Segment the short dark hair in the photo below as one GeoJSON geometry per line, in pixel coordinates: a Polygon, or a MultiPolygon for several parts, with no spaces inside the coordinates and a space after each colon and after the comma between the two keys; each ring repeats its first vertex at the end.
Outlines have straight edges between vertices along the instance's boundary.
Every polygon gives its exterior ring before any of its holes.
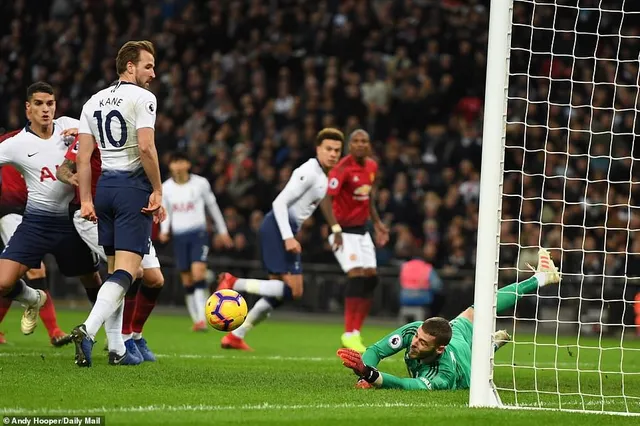
{"type": "Polygon", "coordinates": [[[440,346],[444,345],[444,346],[448,345],[452,337],[452,329],[450,323],[445,318],[439,317],[433,317],[424,321],[421,327],[423,332],[430,335],[434,336],[436,345],[440,346]]]}
{"type": "Polygon", "coordinates": [[[116,59],[116,70],[118,75],[122,74],[126,71],[128,61],[137,64],[140,60],[140,52],[144,50],[150,53],[155,59],[155,48],[152,42],[145,40],[141,41],[128,41],[119,49],[116,59]]]}
{"type": "Polygon", "coordinates": [[[349,135],[349,142],[353,141],[352,140],[357,134],[361,133],[365,134],[367,139],[370,139],[370,135],[369,134],[366,130],[359,128],[355,130],[349,135]]]}
{"type": "Polygon", "coordinates": [[[170,163],[178,161],[186,161],[190,162],[190,160],[188,156],[185,153],[181,152],[175,152],[171,155],[169,163],[170,161],[170,163]]]}
{"type": "Polygon", "coordinates": [[[31,100],[34,94],[39,93],[44,93],[54,95],[54,91],[53,87],[49,84],[43,81],[39,81],[30,85],[27,89],[26,95],[27,101],[31,100]]]}
{"type": "Polygon", "coordinates": [[[333,128],[324,128],[317,134],[316,141],[316,146],[320,146],[325,139],[336,140],[340,141],[340,142],[344,143],[344,134],[340,130],[333,128]]]}

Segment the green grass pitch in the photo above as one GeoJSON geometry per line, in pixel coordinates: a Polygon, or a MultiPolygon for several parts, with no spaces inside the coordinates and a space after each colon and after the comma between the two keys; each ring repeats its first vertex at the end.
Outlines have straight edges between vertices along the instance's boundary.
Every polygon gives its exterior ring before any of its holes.
{"type": "MultiPolygon", "coordinates": [[[[104,415],[108,425],[205,424],[209,425],[258,424],[350,425],[387,424],[473,424],[536,425],[561,424],[565,426],[591,424],[638,424],[639,418],[549,411],[467,409],[468,391],[438,392],[367,390],[354,389],[355,377],[342,367],[335,354],[341,332],[340,323],[291,322],[274,319],[253,330],[247,339],[256,351],[252,353],[223,351],[219,345],[221,332],[192,333],[188,316],[153,314],[144,332],[150,346],[159,355],[159,361],[135,367],[112,367],[107,364],[103,333],[94,349],[94,368],[80,369],[73,364],[73,346],[55,349],[48,344],[44,327],[40,323],[34,335],[24,336],[19,333],[20,308],[15,305],[0,326],[9,343],[0,347],[0,415],[104,415]]],[[[621,396],[622,376],[618,373],[597,374],[594,369],[620,371],[621,361],[627,373],[640,372],[639,341],[630,341],[621,359],[620,340],[580,340],[580,346],[602,346],[611,348],[603,351],[575,347],[575,338],[566,340],[567,346],[556,346],[552,337],[541,337],[534,346],[532,335],[516,334],[516,344],[506,346],[497,353],[497,364],[510,364],[513,356],[518,367],[496,367],[495,378],[501,386],[534,389],[549,393],[517,393],[518,402],[527,405],[541,401],[549,407],[562,403],[565,408],[579,408],[582,403],[589,410],[622,410],[626,402],[617,398],[565,396],[559,399],[556,392],[621,396]],[[570,371],[577,363],[584,372],[550,370],[556,359],[560,367],[570,371]]],[[[60,325],[69,330],[87,315],[82,311],[60,311],[58,317],[60,325]]],[[[624,374],[625,395],[640,397],[640,375],[624,374]]],[[[380,364],[384,371],[405,377],[404,363],[399,355],[380,364]]],[[[369,326],[365,330],[365,341],[369,342],[391,331],[392,327],[369,326]]],[[[640,412],[637,398],[626,401],[629,411],[640,412]]],[[[506,401],[514,401],[514,392],[503,391],[500,396],[506,401]]]]}

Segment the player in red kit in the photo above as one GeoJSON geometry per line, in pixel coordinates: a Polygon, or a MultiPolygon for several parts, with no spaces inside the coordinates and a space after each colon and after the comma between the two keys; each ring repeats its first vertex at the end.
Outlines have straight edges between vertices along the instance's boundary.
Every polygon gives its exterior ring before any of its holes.
{"type": "MultiPolygon", "coordinates": [[[[27,189],[25,181],[19,171],[11,165],[4,165],[0,171],[0,236],[4,245],[6,246],[22,219],[27,199],[27,189]]],[[[39,314],[47,329],[51,344],[57,347],[70,343],[72,337],[64,333],[59,327],[57,323],[56,313],[51,294],[47,291],[45,265],[41,264],[40,268],[28,270],[26,274],[32,288],[44,290],[47,295],[47,299],[39,314]]],[[[5,298],[0,298],[0,322],[3,320],[11,305],[12,300],[5,298]]],[[[18,134],[21,130],[16,130],[0,136],[0,143],[6,139],[18,134]]],[[[0,344],[6,343],[4,336],[0,331],[0,344]]]]}
{"type": "Polygon", "coordinates": [[[375,246],[367,229],[368,220],[373,221],[377,244],[382,246],[388,242],[389,231],[380,219],[372,199],[374,185],[378,167],[377,163],[370,158],[371,146],[368,133],[360,128],[351,134],[349,140],[349,155],[345,156],[329,174],[329,185],[327,195],[331,200],[334,215],[338,223],[332,226],[332,235],[328,238],[334,248],[341,237],[342,247],[333,251],[348,279],[345,294],[345,331],[341,338],[343,347],[363,352],[367,349],[362,342],[360,331],[372,304],[374,290],[378,282],[375,246]]]}
{"type": "MultiPolygon", "coordinates": [[[[142,329],[155,306],[164,283],[164,278],[152,244],[148,255],[144,255],[141,264],[141,277],[134,281],[125,295],[122,327],[111,330],[110,322],[105,322],[105,329],[108,338],[109,362],[113,365],[123,363],[124,357],[121,353],[120,340],[115,334],[121,333],[125,349],[128,354],[132,355],[131,364],[135,365],[145,361],[156,361],[156,357],[148,347],[146,341],[142,336],[142,329]]],[[[98,245],[98,235],[97,224],[81,218],[79,209],[74,215],[74,224],[80,236],[85,242],[105,263],[107,258],[103,248],[98,245]]],[[[74,129],[76,137],[65,156],[65,160],[56,173],[56,177],[61,181],[71,185],[78,186],[78,177],[76,173],[76,158],[78,150],[77,129],[74,129]]],[[[101,174],[101,167],[102,163],[99,149],[92,152],[91,158],[92,194],[95,199],[97,183],[101,174]]],[[[97,298],[97,288],[94,293],[88,295],[93,304],[97,298]]]]}

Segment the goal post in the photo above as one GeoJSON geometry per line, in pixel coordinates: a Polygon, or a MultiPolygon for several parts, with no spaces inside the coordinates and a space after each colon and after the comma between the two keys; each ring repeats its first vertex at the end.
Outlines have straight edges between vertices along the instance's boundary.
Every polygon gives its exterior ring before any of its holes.
{"type": "Polygon", "coordinates": [[[504,146],[507,97],[509,34],[512,0],[491,0],[488,42],[486,89],[485,94],[478,226],[474,300],[474,332],[472,342],[471,383],[469,404],[473,407],[480,406],[500,406],[499,400],[492,383],[492,370],[491,362],[493,354],[491,337],[495,327],[495,306],[498,272],[499,228],[504,146]]]}
{"type": "Polygon", "coordinates": [[[640,49],[640,0],[492,0],[490,8],[474,297],[474,313],[469,406],[536,409],[640,415],[640,141],[640,49]],[[549,285],[517,300],[515,307],[507,312],[496,312],[496,293],[504,285],[531,277],[527,264],[536,265],[538,248],[548,248],[563,277],[560,285],[549,285]],[[513,340],[494,354],[492,334],[505,327],[513,340]]]}

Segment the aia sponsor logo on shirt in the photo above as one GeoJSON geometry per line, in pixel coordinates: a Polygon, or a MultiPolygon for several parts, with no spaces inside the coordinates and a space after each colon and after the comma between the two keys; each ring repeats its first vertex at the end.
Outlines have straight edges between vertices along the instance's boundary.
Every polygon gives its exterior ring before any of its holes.
{"type": "Polygon", "coordinates": [[[188,202],[186,203],[176,203],[172,205],[172,210],[175,212],[182,213],[186,213],[191,212],[195,210],[195,204],[192,202],[188,202]]]}

